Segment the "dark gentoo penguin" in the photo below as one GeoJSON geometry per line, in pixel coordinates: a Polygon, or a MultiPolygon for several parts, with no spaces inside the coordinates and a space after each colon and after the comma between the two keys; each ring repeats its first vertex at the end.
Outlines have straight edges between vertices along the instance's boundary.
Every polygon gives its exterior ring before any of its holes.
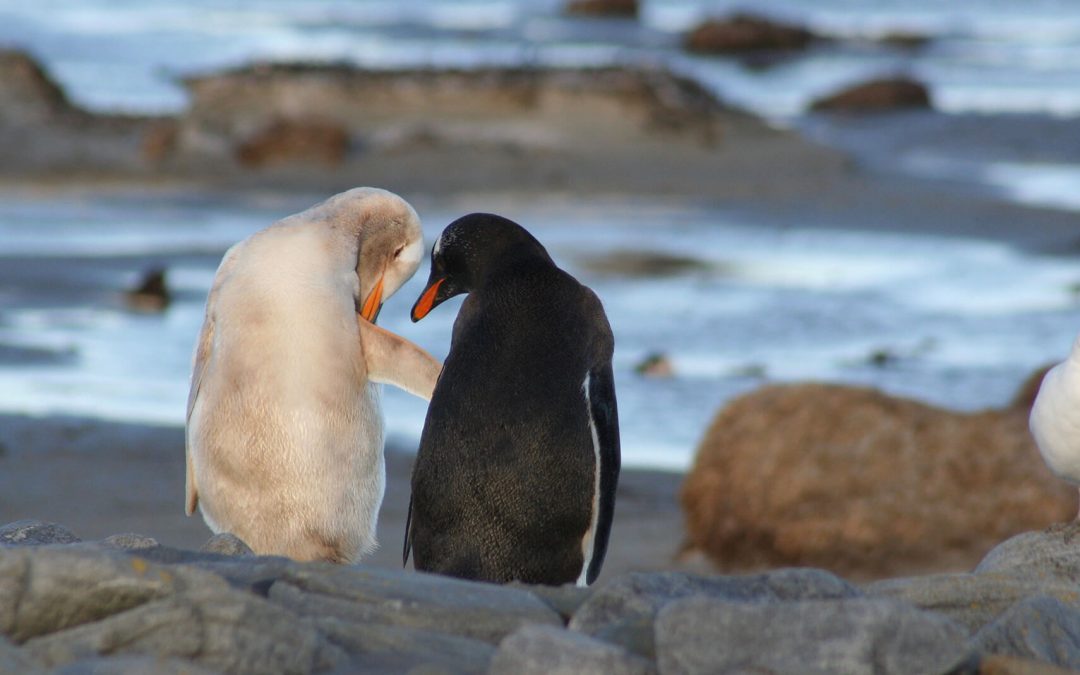
{"type": "Polygon", "coordinates": [[[468,292],[454,324],[450,351],[431,399],[412,476],[412,497],[406,529],[403,562],[407,562],[412,547],[416,569],[480,581],[590,585],[600,573],[609,539],[620,463],[620,445],[612,362],[614,338],[597,295],[555,265],[543,246],[521,226],[498,215],[475,213],[456,220],[445,229],[433,246],[429,282],[411,312],[415,322],[448,298],[468,292]]]}

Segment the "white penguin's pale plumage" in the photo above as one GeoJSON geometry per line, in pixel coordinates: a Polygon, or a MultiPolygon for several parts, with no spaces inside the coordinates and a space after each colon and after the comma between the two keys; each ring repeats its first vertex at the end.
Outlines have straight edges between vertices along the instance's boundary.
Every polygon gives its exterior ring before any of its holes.
{"type": "Polygon", "coordinates": [[[1066,360],[1050,369],[1044,378],[1032,408],[1030,416],[1030,429],[1042,456],[1048,467],[1059,477],[1068,482],[1080,485],[1080,338],[1073,345],[1070,355],[1066,360]]]}
{"type": "Polygon", "coordinates": [[[187,415],[187,514],[198,506],[212,531],[234,533],[260,554],[279,554],[302,560],[353,561],[376,548],[375,527],[385,485],[382,418],[377,383],[390,383],[429,401],[442,366],[419,347],[374,325],[381,303],[415,273],[423,252],[421,227],[415,211],[402,198],[381,189],[357,188],[333,197],[301,213],[282,220],[230,248],[221,263],[208,296],[205,321],[197,344],[187,415]]]}

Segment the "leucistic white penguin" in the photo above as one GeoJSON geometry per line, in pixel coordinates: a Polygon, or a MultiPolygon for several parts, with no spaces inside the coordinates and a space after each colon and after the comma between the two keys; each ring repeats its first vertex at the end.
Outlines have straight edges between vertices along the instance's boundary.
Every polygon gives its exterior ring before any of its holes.
{"type": "Polygon", "coordinates": [[[378,383],[389,383],[429,400],[442,366],[428,354],[408,341],[374,325],[383,301],[414,274],[423,254],[422,231],[416,211],[396,194],[373,188],[358,188],[336,195],[305,211],[282,220],[233,246],[223,258],[208,296],[205,319],[197,344],[187,412],[186,445],[187,464],[186,511],[190,516],[198,505],[210,530],[236,534],[257,553],[285,555],[295,559],[351,562],[376,548],[375,527],[385,485],[382,418],[378,383]]]}
{"type": "Polygon", "coordinates": [[[542,245],[521,226],[493,214],[471,214],[448,225],[432,248],[430,280],[411,313],[415,322],[449,297],[468,292],[454,325],[450,350],[430,404],[412,476],[412,497],[406,531],[404,562],[412,549],[416,569],[483,581],[587,585],[594,581],[601,570],[611,529],[620,461],[619,429],[612,366],[614,339],[602,305],[594,293],[555,265],[542,245]]]}
{"type": "MultiPolygon", "coordinates": [[[[1068,482],[1080,485],[1080,337],[1073,344],[1070,355],[1066,359],[1049,370],[1043,380],[1030,413],[1029,426],[1044,461],[1054,474],[1068,482]]],[[[1080,512],[1076,519],[1080,522],[1080,512]]]]}

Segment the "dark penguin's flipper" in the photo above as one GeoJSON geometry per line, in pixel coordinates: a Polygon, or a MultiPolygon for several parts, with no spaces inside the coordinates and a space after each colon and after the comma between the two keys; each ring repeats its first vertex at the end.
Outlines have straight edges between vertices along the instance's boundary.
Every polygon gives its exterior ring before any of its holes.
{"type": "Polygon", "coordinates": [[[411,551],[411,527],[413,507],[413,503],[412,496],[410,496],[405,526],[405,531],[403,549],[403,567],[406,567],[411,551]]]}
{"type": "Polygon", "coordinates": [[[586,572],[586,582],[591,585],[598,576],[604,561],[614,514],[615,495],[620,467],[620,445],[618,417],[612,365],[610,361],[589,373],[589,411],[595,430],[599,446],[600,476],[597,525],[592,556],[586,572]]]}

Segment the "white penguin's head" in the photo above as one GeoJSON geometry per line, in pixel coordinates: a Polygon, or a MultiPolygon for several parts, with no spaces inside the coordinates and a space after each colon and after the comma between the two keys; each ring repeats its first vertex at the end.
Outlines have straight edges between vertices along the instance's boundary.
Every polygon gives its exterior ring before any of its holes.
{"type": "Polygon", "coordinates": [[[420,220],[415,210],[404,199],[388,191],[376,188],[356,188],[330,198],[318,207],[322,212],[322,220],[350,241],[351,249],[355,251],[355,272],[358,279],[356,304],[361,315],[369,321],[375,322],[383,302],[411,278],[419,266],[423,253],[423,240],[420,220]]]}

